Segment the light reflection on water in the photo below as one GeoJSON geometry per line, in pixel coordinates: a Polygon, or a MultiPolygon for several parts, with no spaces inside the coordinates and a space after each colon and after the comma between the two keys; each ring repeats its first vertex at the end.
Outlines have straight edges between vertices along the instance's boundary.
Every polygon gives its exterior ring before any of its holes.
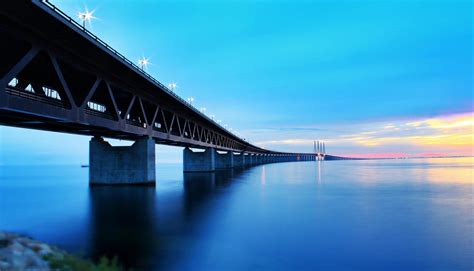
{"type": "Polygon", "coordinates": [[[186,174],[181,173],[181,165],[157,165],[157,187],[87,187],[87,169],[68,166],[42,167],[0,167],[0,229],[22,232],[72,251],[96,258],[102,255],[117,255],[122,263],[129,267],[184,270],[313,270],[317,269],[386,270],[472,270],[473,240],[473,158],[468,158],[436,159],[304,162],[272,164],[241,170],[186,174]]]}

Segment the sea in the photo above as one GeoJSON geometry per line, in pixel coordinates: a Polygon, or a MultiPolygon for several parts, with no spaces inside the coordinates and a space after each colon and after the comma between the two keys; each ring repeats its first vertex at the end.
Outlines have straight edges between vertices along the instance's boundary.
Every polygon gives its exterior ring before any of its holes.
{"type": "Polygon", "coordinates": [[[260,165],[248,168],[219,171],[212,173],[182,173],[182,164],[157,164],[156,187],[136,186],[132,187],[88,186],[88,169],[79,165],[23,166],[0,166],[0,230],[21,233],[56,246],[69,252],[95,261],[104,256],[117,258],[122,266],[135,270],[474,270],[474,201],[473,186],[474,158],[453,158],[323,161],[290,162],[260,165]]]}

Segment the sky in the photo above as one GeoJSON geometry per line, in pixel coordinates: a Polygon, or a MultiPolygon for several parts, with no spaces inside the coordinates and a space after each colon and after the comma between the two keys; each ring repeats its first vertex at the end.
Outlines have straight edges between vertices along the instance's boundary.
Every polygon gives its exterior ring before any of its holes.
{"type": "MultiPolygon", "coordinates": [[[[325,140],[327,152],[335,155],[361,157],[387,157],[465,155],[474,155],[473,48],[473,5],[471,0],[419,0],[257,1],[244,0],[224,1],[168,1],[54,0],[54,4],[74,18],[86,8],[94,11],[95,18],[87,28],[135,63],[142,57],[149,58],[148,72],[163,83],[177,82],[176,93],[184,98],[193,97],[195,106],[207,108],[207,112],[231,127],[250,142],[268,149],[281,151],[312,152],[314,140],[325,140]]],[[[88,137],[5,127],[0,127],[0,164],[51,163],[85,163],[88,159],[88,137]]],[[[157,162],[181,162],[181,148],[157,146],[157,162]]]]}

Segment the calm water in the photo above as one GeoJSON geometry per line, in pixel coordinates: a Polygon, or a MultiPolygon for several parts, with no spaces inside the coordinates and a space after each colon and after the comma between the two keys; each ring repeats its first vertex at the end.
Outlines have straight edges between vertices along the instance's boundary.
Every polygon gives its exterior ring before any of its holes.
{"type": "Polygon", "coordinates": [[[117,256],[124,265],[141,269],[195,270],[473,270],[473,162],[472,158],[425,159],[403,160],[303,162],[273,164],[253,167],[247,170],[200,174],[182,174],[182,165],[157,165],[157,188],[137,187],[88,187],[88,169],[77,166],[36,167],[32,166],[0,167],[0,229],[21,232],[41,240],[55,244],[69,251],[95,258],[101,255],[117,256]]]}

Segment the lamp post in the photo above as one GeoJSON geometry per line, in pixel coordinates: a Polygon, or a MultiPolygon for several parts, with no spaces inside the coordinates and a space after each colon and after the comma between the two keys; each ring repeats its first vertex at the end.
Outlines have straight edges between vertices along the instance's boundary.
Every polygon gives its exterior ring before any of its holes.
{"type": "Polygon", "coordinates": [[[86,23],[87,21],[90,25],[92,19],[96,19],[97,18],[93,16],[93,14],[95,10],[89,11],[85,7],[85,11],[81,12],[78,13],[78,17],[82,22],[82,26],[85,31],[86,27],[86,23]]]}
{"type": "Polygon", "coordinates": [[[177,84],[174,82],[172,82],[168,84],[168,88],[173,91],[177,88],[177,84]]]}
{"type": "Polygon", "coordinates": [[[138,60],[138,63],[142,71],[143,70],[147,68],[148,67],[146,66],[150,64],[149,58],[142,57],[142,58],[138,60]]]}

